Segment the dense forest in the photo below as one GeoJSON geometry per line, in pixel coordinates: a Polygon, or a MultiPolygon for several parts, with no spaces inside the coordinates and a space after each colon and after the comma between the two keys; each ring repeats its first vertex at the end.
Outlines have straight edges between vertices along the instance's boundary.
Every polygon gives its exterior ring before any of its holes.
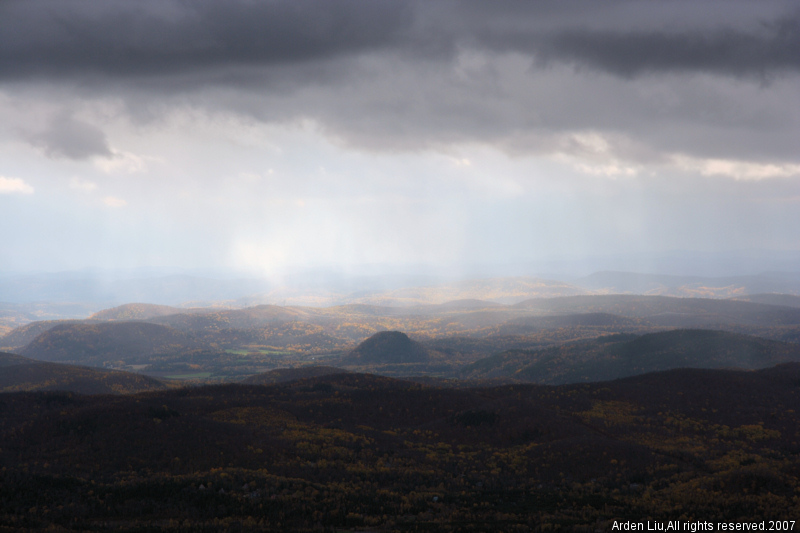
{"type": "Polygon", "coordinates": [[[0,395],[0,529],[62,529],[88,531],[231,531],[289,530],[484,531],[608,530],[613,520],[755,521],[796,518],[800,483],[800,364],[752,372],[717,370],[675,370],[609,382],[552,387],[529,385],[461,389],[434,387],[366,374],[335,374],[267,386],[247,385],[210,386],[124,396],[85,396],[61,392],[19,393],[0,395]]]}

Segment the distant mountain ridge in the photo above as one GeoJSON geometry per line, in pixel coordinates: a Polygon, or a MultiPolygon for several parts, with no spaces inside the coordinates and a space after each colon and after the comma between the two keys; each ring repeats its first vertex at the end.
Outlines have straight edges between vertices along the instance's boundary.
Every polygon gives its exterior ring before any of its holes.
{"type": "Polygon", "coordinates": [[[22,348],[34,340],[39,335],[59,325],[72,324],[83,324],[92,323],[90,319],[84,320],[74,320],[49,320],[32,322],[23,326],[16,328],[4,336],[0,337],[0,347],[5,349],[22,348]]]}
{"type": "Polygon", "coordinates": [[[610,294],[631,294],[710,298],[721,298],[744,297],[749,294],[770,293],[781,293],[800,294],[800,273],[768,272],[754,275],[715,277],[667,275],[612,271],[601,271],[576,280],[572,283],[589,291],[597,291],[610,294]]]}
{"type": "Polygon", "coordinates": [[[519,309],[535,310],[543,313],[563,314],[586,313],[607,313],[626,317],[646,319],[654,324],[676,327],[695,326],[701,323],[712,324],[734,323],[752,325],[800,325],[800,308],[792,308],[739,300],[729,300],[702,298],[680,298],[664,296],[616,295],[591,295],[544,299],[533,299],[521,302],[512,307],[519,309]]]}
{"type": "Polygon", "coordinates": [[[510,304],[534,297],[551,297],[584,294],[586,290],[564,282],[533,277],[510,277],[506,278],[491,278],[419,287],[413,287],[384,291],[368,296],[356,298],[351,303],[363,303],[400,306],[427,305],[435,305],[462,300],[480,300],[506,304],[510,304]]]}
{"type": "Polygon", "coordinates": [[[800,308],[732,299],[680,298],[661,296],[621,295],[580,295],[563,297],[530,299],[511,306],[480,300],[462,300],[436,305],[393,307],[359,304],[320,308],[261,305],[243,309],[184,309],[135,303],[94,314],[108,320],[34,322],[0,337],[0,347],[35,359],[131,370],[180,379],[238,379],[274,368],[302,366],[311,362],[351,366],[355,369],[395,376],[424,375],[439,377],[454,376],[458,368],[488,356],[511,350],[532,350],[617,333],[642,335],[676,328],[719,330],[800,344],[800,308]],[[380,356],[379,342],[370,349],[357,345],[386,330],[411,337],[424,344],[415,347],[409,337],[384,343],[395,351],[393,356],[380,356]],[[127,317],[151,317],[130,321],[127,317]]]}
{"type": "Polygon", "coordinates": [[[773,293],[766,293],[762,294],[754,294],[733,298],[739,300],[770,305],[776,305],[789,307],[800,308],[800,295],[783,294],[773,293]]]}
{"type": "Polygon", "coordinates": [[[154,304],[140,303],[130,303],[93,313],[89,318],[102,321],[123,320],[145,320],[161,316],[185,313],[190,311],[174,307],[154,304]]]}
{"type": "Polygon", "coordinates": [[[678,368],[731,368],[747,370],[761,369],[788,362],[800,362],[800,345],[780,342],[721,331],[680,329],[642,335],[613,335],[536,350],[515,350],[493,355],[462,368],[462,376],[474,379],[510,377],[523,381],[545,384],[558,384],[607,380],[678,368]]]}

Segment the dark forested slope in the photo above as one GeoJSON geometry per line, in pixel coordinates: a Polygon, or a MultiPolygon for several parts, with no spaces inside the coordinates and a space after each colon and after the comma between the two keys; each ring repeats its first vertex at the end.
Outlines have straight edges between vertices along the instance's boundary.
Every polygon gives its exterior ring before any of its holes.
{"type": "Polygon", "coordinates": [[[348,372],[346,370],[335,367],[319,365],[314,365],[295,368],[281,368],[258,374],[246,378],[241,382],[244,384],[254,385],[259,384],[264,385],[288,382],[303,379],[312,378],[348,372]]]}
{"type": "Polygon", "coordinates": [[[722,368],[759,369],[785,362],[800,361],[800,345],[767,340],[762,338],[710,330],[673,330],[639,336],[631,335],[614,335],[537,350],[514,350],[491,356],[464,367],[461,376],[475,379],[505,377],[540,383],[555,384],[606,380],[676,368],[722,368]]]}
{"type": "Polygon", "coordinates": [[[67,391],[83,394],[120,394],[160,390],[167,388],[164,383],[154,378],[133,373],[109,370],[104,370],[64,364],[35,361],[15,354],[0,353],[0,392],[50,390],[67,391]]]}
{"type": "Polygon", "coordinates": [[[800,512],[796,496],[800,473],[799,364],[753,372],[683,369],[600,383],[556,387],[523,385],[476,389],[440,389],[364,374],[340,374],[274,386],[235,385],[191,388],[125,397],[89,397],[59,393],[0,394],[0,526],[10,530],[65,529],[88,531],[199,530],[206,531],[323,530],[439,531],[449,527],[466,531],[587,530],[609,531],[613,520],[666,520],[749,521],[794,519],[800,512]]]}

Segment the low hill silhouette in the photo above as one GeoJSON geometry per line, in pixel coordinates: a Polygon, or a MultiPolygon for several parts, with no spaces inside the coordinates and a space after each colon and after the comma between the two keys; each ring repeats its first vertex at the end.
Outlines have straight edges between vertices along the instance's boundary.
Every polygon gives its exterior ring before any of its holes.
{"type": "Polygon", "coordinates": [[[410,339],[406,334],[398,331],[383,331],[375,334],[362,342],[342,359],[343,364],[362,365],[385,364],[423,363],[430,361],[430,353],[423,345],[410,339]]]}
{"type": "Polygon", "coordinates": [[[92,323],[91,321],[79,320],[47,320],[32,322],[16,328],[0,338],[0,347],[5,349],[20,348],[25,346],[39,335],[52,328],[60,325],[71,324],[81,324],[92,323]]]}
{"type": "Polygon", "coordinates": [[[142,303],[129,303],[112,308],[103,310],[93,314],[88,318],[98,320],[109,321],[118,320],[144,320],[156,317],[184,313],[189,310],[182,309],[170,306],[142,303]]]}
{"type": "Polygon", "coordinates": [[[498,327],[495,334],[502,335],[520,334],[530,331],[537,331],[548,329],[579,327],[613,328],[619,330],[624,328],[653,326],[648,322],[637,318],[633,318],[602,312],[593,312],[589,313],[581,313],[560,315],[532,316],[523,317],[507,321],[498,327]]]}
{"type": "Polygon", "coordinates": [[[259,328],[269,325],[288,323],[316,315],[313,310],[307,311],[302,308],[283,307],[274,305],[259,305],[242,309],[208,311],[203,313],[185,313],[168,315],[154,318],[148,321],[186,330],[199,331],[210,328],[222,329],[227,328],[247,329],[252,328],[259,328]]]}
{"type": "Polygon", "coordinates": [[[733,324],[757,326],[775,326],[800,325],[800,309],[738,300],[720,300],[701,298],[680,298],[660,296],[614,295],[571,296],[559,298],[537,299],[526,300],[512,307],[521,310],[537,310],[551,314],[590,313],[608,313],[633,318],[642,318],[654,324],[675,327],[696,327],[715,324],[733,324]]]}
{"type": "Polygon", "coordinates": [[[792,294],[762,293],[764,294],[753,294],[735,298],[733,299],[738,300],[771,305],[783,306],[787,307],[800,308],[800,296],[792,294]]]}
{"type": "Polygon", "coordinates": [[[37,362],[28,358],[12,353],[0,352],[0,368],[4,368],[17,365],[23,364],[27,364],[37,362]]]}
{"type": "Polygon", "coordinates": [[[42,361],[67,362],[97,366],[106,361],[131,360],[154,355],[189,351],[208,348],[191,334],[163,326],[144,322],[106,322],[102,323],[72,323],[56,325],[38,336],[26,346],[18,351],[21,355],[42,361]]]}
{"type": "Polygon", "coordinates": [[[251,376],[242,380],[242,384],[271,384],[288,382],[302,379],[313,378],[334,374],[347,373],[348,371],[343,369],[329,366],[317,365],[294,368],[283,368],[277,369],[251,376]]]}
{"type": "Polygon", "coordinates": [[[508,377],[543,384],[557,384],[600,381],[678,368],[731,368],[751,370],[765,368],[782,363],[800,361],[800,346],[751,336],[711,330],[672,330],[639,336],[622,334],[605,336],[589,341],[576,342],[537,350],[513,350],[482,359],[463,368],[462,376],[474,379],[508,377]]]}
{"type": "Polygon", "coordinates": [[[0,392],[39,391],[65,391],[83,394],[125,394],[168,389],[164,383],[151,377],[128,372],[98,369],[72,365],[37,361],[14,354],[0,352],[0,392]]]}

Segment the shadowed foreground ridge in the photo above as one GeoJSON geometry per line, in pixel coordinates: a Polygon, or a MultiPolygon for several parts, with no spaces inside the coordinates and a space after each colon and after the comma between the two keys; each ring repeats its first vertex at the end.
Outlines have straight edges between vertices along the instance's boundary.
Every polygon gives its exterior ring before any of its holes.
{"type": "Polygon", "coordinates": [[[285,368],[277,369],[255,375],[244,379],[241,383],[249,385],[267,385],[288,382],[302,379],[319,377],[334,374],[346,373],[346,370],[334,367],[319,365],[315,365],[296,368],[285,368]]]}
{"type": "Polygon", "coordinates": [[[446,527],[467,531],[522,531],[562,527],[609,531],[612,520],[630,517],[664,520],[697,517],[711,521],[763,520],[798,515],[796,489],[800,484],[800,418],[796,412],[800,391],[800,364],[787,364],[760,371],[678,369],[610,382],[561,386],[518,385],[475,389],[436,388],[370,374],[337,374],[269,386],[224,385],[111,397],[82,396],[66,393],[21,393],[0,395],[0,527],[12,530],[65,527],[89,531],[190,530],[227,531],[367,529],[381,531],[439,531],[446,527]]]}
{"type": "Polygon", "coordinates": [[[0,353],[0,392],[31,391],[68,391],[81,394],[127,394],[139,392],[163,390],[169,387],[163,382],[148,376],[127,372],[99,369],[79,366],[37,361],[14,354],[0,353]]]}

